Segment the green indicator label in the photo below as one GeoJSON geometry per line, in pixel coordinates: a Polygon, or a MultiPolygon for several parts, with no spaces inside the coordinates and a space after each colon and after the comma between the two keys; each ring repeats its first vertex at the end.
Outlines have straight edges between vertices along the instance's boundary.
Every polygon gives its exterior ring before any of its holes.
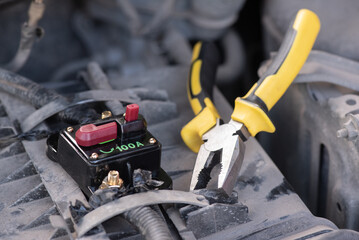
{"type": "Polygon", "coordinates": [[[112,139],[110,140],[109,140],[99,143],[100,144],[104,144],[115,140],[116,139],[112,139]]]}
{"type": "Polygon", "coordinates": [[[121,145],[121,149],[124,150],[128,150],[129,149],[127,145],[121,145]]]}
{"type": "MultiPolygon", "coordinates": [[[[112,149],[108,151],[100,150],[99,151],[104,154],[109,154],[113,153],[115,149],[121,152],[126,151],[128,150],[137,148],[145,146],[144,145],[144,144],[138,141],[135,142],[137,143],[132,143],[126,144],[119,146],[117,144],[116,148],[110,148],[112,149]]],[[[109,140],[112,141],[114,140],[109,140]]],[[[102,142],[105,143],[106,143],[106,142],[102,142]]],[[[110,141],[106,141],[108,142],[110,141]]]]}
{"type": "Polygon", "coordinates": [[[101,153],[108,154],[112,153],[114,150],[114,148],[110,148],[112,149],[109,151],[100,150],[101,153]]]}

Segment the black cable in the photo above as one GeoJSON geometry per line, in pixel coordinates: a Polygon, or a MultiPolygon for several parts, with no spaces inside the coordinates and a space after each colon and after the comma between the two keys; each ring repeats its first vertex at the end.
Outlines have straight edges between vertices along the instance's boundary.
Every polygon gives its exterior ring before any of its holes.
{"type": "Polygon", "coordinates": [[[149,207],[140,207],[142,208],[137,208],[129,211],[123,214],[126,220],[127,220],[136,226],[140,232],[145,238],[146,240],[150,240],[154,239],[159,240],[167,240],[172,239],[172,237],[166,223],[164,221],[154,210],[149,207]]]}
{"type": "MultiPolygon", "coordinates": [[[[14,73],[0,68],[0,89],[26,102],[28,102],[36,108],[40,108],[48,103],[56,100],[66,102],[67,100],[65,97],[55,92],[41,86],[33,81],[14,73]]],[[[58,115],[61,120],[67,123],[72,124],[80,124],[89,122],[98,119],[99,115],[95,110],[84,105],[80,105],[72,108],[67,109],[58,115]]]]}
{"type": "Polygon", "coordinates": [[[15,135],[8,136],[3,138],[0,138],[0,149],[9,145],[15,142],[24,140],[29,141],[36,141],[41,139],[46,138],[52,134],[53,134],[59,131],[59,130],[35,130],[23,133],[22,133],[15,135]]]}
{"type": "MultiPolygon", "coordinates": [[[[50,102],[58,100],[59,101],[67,101],[65,97],[55,92],[45,88],[38,84],[28,79],[17,74],[0,68],[0,89],[32,105],[36,108],[40,108],[50,102]]],[[[84,105],[80,105],[65,110],[57,115],[61,121],[70,124],[81,124],[90,122],[99,118],[99,114],[95,110],[84,105]]],[[[10,144],[14,142],[23,140],[34,141],[47,137],[55,131],[41,130],[36,130],[0,139],[0,147],[8,146],[10,144]]]]}
{"type": "Polygon", "coordinates": [[[15,96],[16,97],[26,102],[28,102],[36,108],[39,108],[52,101],[59,99],[65,100],[64,97],[52,91],[47,89],[32,81],[26,78],[14,73],[0,68],[0,89],[15,96]]]}

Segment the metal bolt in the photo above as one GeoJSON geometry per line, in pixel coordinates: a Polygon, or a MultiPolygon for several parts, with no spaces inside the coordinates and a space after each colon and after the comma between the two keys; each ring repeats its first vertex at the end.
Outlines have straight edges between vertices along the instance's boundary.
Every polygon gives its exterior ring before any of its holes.
{"type": "Polygon", "coordinates": [[[348,120],[342,126],[342,128],[337,131],[337,137],[340,138],[344,138],[350,141],[357,141],[357,140],[359,137],[359,114],[348,114],[347,118],[348,120]]]}
{"type": "Polygon", "coordinates": [[[154,138],[150,138],[149,141],[150,144],[152,144],[156,143],[156,139],[154,138]]]}
{"type": "Polygon", "coordinates": [[[110,172],[109,170],[108,176],[103,180],[101,185],[100,185],[99,189],[114,188],[121,188],[123,185],[123,180],[120,178],[119,173],[119,172],[115,170],[111,170],[110,172]]]}
{"type": "Polygon", "coordinates": [[[67,127],[66,131],[67,129],[67,133],[68,131],[69,133],[73,132],[74,128],[73,130],[73,127],[69,126],[71,127],[67,127]]]}
{"type": "Polygon", "coordinates": [[[92,153],[90,157],[90,158],[95,160],[96,159],[98,158],[98,154],[96,153],[92,153]]]}
{"type": "Polygon", "coordinates": [[[104,111],[103,113],[102,111],[101,118],[102,119],[104,119],[112,117],[112,112],[110,111],[104,111]]]}
{"type": "Polygon", "coordinates": [[[107,179],[108,183],[109,186],[120,185],[120,183],[119,172],[115,170],[113,170],[109,172],[108,175],[107,179]]]}

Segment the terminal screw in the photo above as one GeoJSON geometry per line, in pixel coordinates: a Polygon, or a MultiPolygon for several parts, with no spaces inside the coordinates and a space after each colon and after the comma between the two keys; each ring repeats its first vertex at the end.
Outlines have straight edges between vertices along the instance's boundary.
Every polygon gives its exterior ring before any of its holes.
{"type": "Polygon", "coordinates": [[[96,160],[98,158],[98,154],[96,153],[92,153],[90,157],[91,159],[96,160]]]}
{"type": "Polygon", "coordinates": [[[121,181],[120,183],[119,172],[117,171],[113,170],[109,172],[107,178],[109,187],[110,186],[120,185],[121,181]]]}
{"type": "Polygon", "coordinates": [[[110,172],[109,170],[108,176],[103,179],[102,183],[99,188],[101,189],[112,188],[121,188],[123,185],[123,180],[120,178],[119,173],[119,172],[115,170],[111,170],[110,172]]]}
{"type": "Polygon", "coordinates": [[[67,127],[66,131],[67,129],[67,133],[68,131],[69,133],[73,132],[74,128],[73,130],[73,127],[69,126],[71,127],[67,127]]]}
{"type": "Polygon", "coordinates": [[[112,117],[112,112],[110,111],[104,111],[103,113],[102,111],[101,118],[102,119],[104,119],[112,117]]]}
{"type": "Polygon", "coordinates": [[[150,144],[155,144],[156,143],[156,139],[154,138],[150,138],[149,141],[150,144]]]}

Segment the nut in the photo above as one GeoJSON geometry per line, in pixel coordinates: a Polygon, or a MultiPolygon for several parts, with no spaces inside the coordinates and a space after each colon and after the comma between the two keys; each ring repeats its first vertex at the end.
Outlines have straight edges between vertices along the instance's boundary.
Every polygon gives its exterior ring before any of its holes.
{"type": "Polygon", "coordinates": [[[90,157],[90,158],[95,160],[96,159],[98,158],[98,154],[96,153],[92,153],[90,157]]]}
{"type": "Polygon", "coordinates": [[[110,111],[104,111],[103,113],[102,111],[101,118],[102,119],[104,119],[112,117],[112,112],[110,111]]]}
{"type": "Polygon", "coordinates": [[[66,131],[67,129],[67,133],[68,131],[69,133],[73,132],[74,128],[73,130],[73,127],[69,126],[71,127],[67,127],[66,131]]]}
{"type": "Polygon", "coordinates": [[[150,144],[152,144],[156,143],[156,139],[154,138],[150,138],[149,141],[150,144]]]}

